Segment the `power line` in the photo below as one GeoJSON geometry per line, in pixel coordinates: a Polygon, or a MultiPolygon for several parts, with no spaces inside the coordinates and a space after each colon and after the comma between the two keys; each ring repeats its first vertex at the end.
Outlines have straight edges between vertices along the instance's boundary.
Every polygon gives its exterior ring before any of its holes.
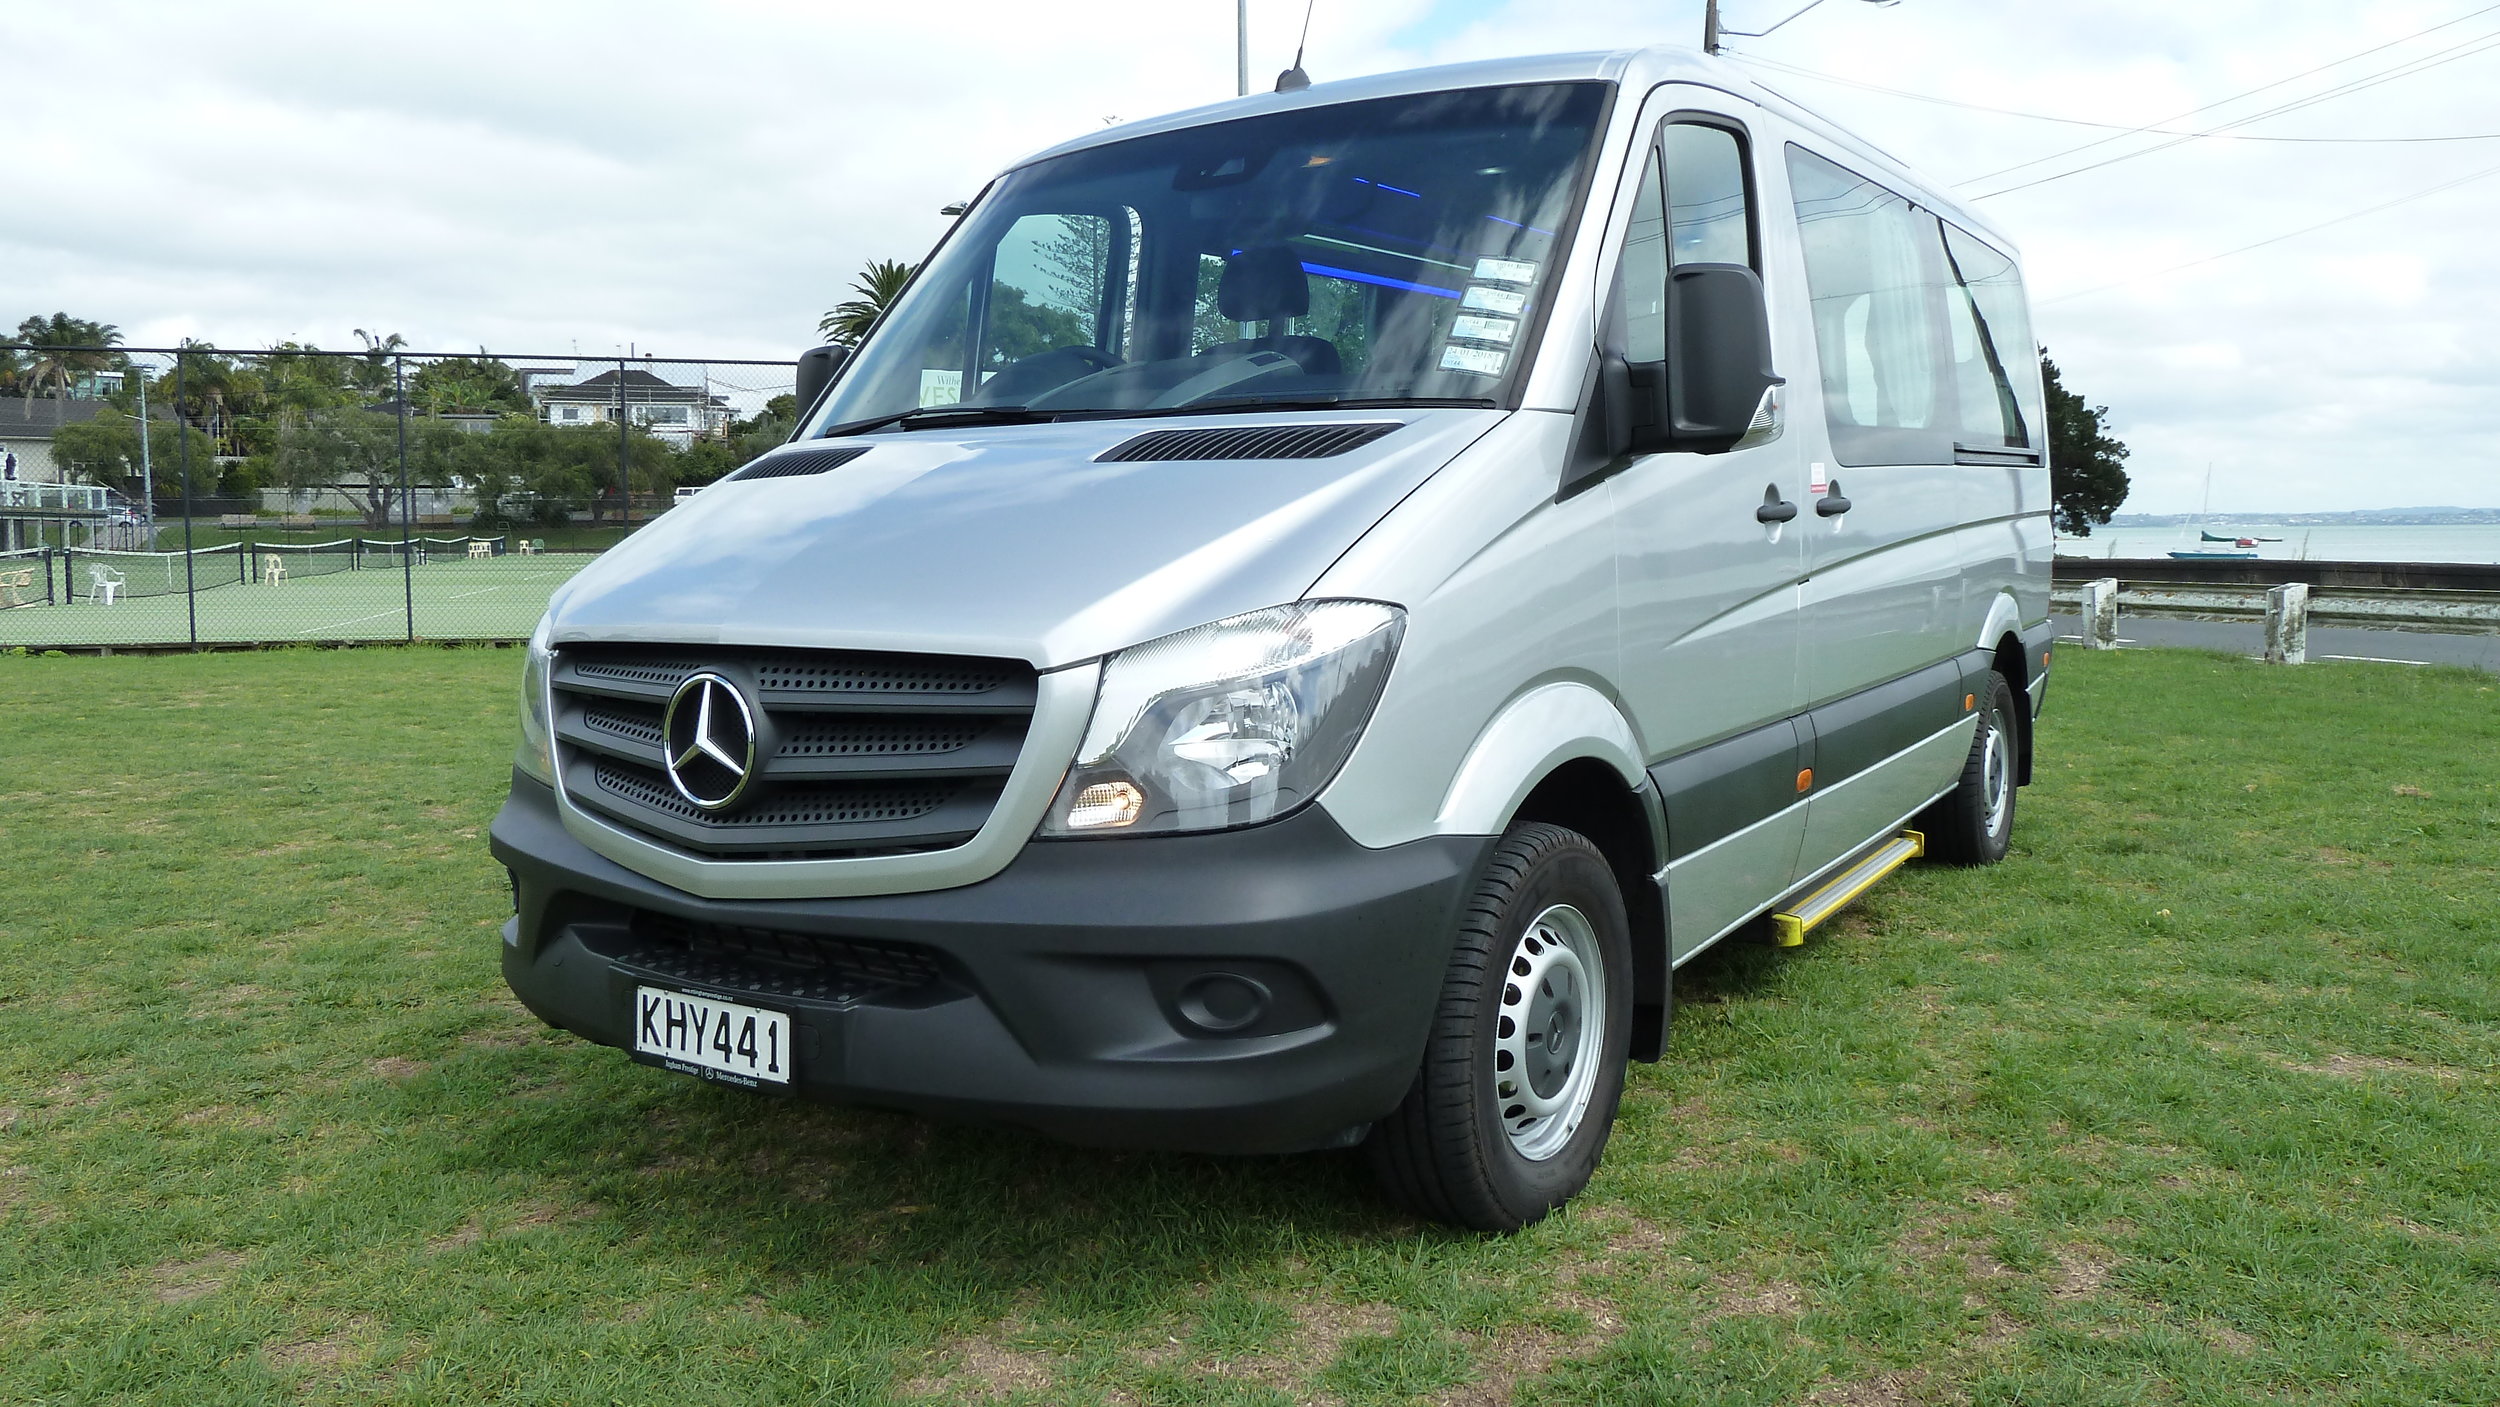
{"type": "MultiPolygon", "coordinates": [[[[2500,48],[2500,31],[2435,54],[2333,89],[2225,124],[2220,130],[2228,130],[2296,111],[2500,48]]],[[[1974,201],[1988,199],[2056,181],[2176,147],[2196,138],[2180,137],[2172,140],[1969,197],[1974,201]]],[[[1973,184],[1984,177],[1961,183],[1973,184]]]]}
{"type": "Polygon", "coordinates": [[[2239,133],[2226,130],[2182,131],[2158,126],[2142,127],[2050,115],[1969,102],[1873,84],[1750,55],[1728,55],[1742,62],[1776,69],[1794,75],[1891,96],[1954,108],[2064,125],[2114,131],[2122,135],[2147,134],[2261,143],[2366,145],[2389,144],[2431,144],[2500,140],[2500,132],[2417,136],[2291,136],[2239,133]]]}
{"type": "Polygon", "coordinates": [[[2210,111],[2419,39],[2500,9],[2500,4],[2492,4],[2469,12],[2456,18],[2234,95],[2165,117],[2143,127],[1973,177],[1972,181],[1986,180],[2098,147],[2148,129],[2210,111]]]}
{"type": "Polygon", "coordinates": [[[2039,306],[2064,302],[2197,267],[2282,242],[2411,203],[2499,174],[2500,166],[2492,166],[2419,191],[2233,249],[2127,279],[2038,301],[2039,306]]]}

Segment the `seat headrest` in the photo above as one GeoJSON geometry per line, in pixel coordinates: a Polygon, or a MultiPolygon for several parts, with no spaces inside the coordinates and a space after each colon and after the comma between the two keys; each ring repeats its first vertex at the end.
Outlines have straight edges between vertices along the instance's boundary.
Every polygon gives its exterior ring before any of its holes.
{"type": "Polygon", "coordinates": [[[1240,323],[1302,316],[1309,311],[1309,284],[1297,254],[1282,245],[1248,248],[1229,256],[1219,282],[1218,293],[1219,312],[1223,317],[1240,323]]]}

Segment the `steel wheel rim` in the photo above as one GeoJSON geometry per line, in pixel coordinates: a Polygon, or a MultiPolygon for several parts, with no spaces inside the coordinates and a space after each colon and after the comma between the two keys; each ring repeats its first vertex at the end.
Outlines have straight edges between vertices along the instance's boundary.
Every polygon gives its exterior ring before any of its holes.
{"type": "Polygon", "coordinates": [[[1992,711],[1983,722],[1988,731],[1983,762],[1983,792],[1987,807],[1987,831],[1990,836],[2002,834],[2009,822],[2013,799],[2012,762],[2007,734],[1992,711]]]}
{"type": "Polygon", "coordinates": [[[1569,1144],[1586,1115],[1595,1087],[1605,1036],[1606,1004],[1603,963],[1593,925],[1577,907],[1558,903],[1537,914],[1525,927],[1502,973],[1491,1084],[1496,1114],[1514,1150],[1529,1161],[1549,1160],[1569,1144]]]}

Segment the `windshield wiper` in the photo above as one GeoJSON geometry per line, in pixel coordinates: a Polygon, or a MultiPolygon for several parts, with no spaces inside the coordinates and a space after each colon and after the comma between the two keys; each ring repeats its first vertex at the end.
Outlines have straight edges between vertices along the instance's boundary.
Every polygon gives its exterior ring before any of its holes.
{"type": "Polygon", "coordinates": [[[887,415],[830,427],[814,438],[834,438],[891,426],[914,429],[946,425],[1012,424],[1048,422],[1055,420],[1061,412],[1020,405],[968,405],[959,403],[915,408],[887,415]]]}

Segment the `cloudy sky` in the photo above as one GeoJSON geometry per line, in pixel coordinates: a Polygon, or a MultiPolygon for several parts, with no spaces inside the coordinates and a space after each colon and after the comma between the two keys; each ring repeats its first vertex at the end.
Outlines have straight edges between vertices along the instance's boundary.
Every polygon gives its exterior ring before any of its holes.
{"type": "MultiPolygon", "coordinates": [[[[674,0],[673,4],[435,0],[424,6],[106,0],[77,6],[0,5],[0,91],[12,176],[0,185],[0,320],[59,310],[116,324],[134,346],[194,336],[239,349],[291,338],[352,347],[351,327],[397,330],[416,347],[786,357],[868,258],[916,258],[943,230],[938,210],[1023,152],[1098,126],[1232,95],[1234,6],[1226,0],[870,5],[838,0],[674,0]]],[[[2056,5],[1995,0],[1830,1],[1772,36],[1729,43],[1765,81],[1971,195],[2058,176],[1981,202],[2024,245],[2042,340],[2134,449],[2132,512],[2198,509],[2210,464],[2217,512],[2500,502],[2500,141],[2315,141],[2500,134],[2500,7],[2477,0],[2079,0],[2056,5]],[[2129,126],[2202,133],[2292,103],[2301,109],[2235,128],[2241,140],[2123,136],[2129,126]],[[2394,201],[2408,202],[2288,239],[2277,238],[2394,201]]],[[[1318,0],[1308,66],[1318,79],[1507,54],[1697,40],[1700,0],[1318,0]]],[[[1255,85],[1288,63],[1301,0],[1251,0],[1255,85]]],[[[1731,28],[1761,28],[1804,0],[1725,0],[1731,28]]]]}

